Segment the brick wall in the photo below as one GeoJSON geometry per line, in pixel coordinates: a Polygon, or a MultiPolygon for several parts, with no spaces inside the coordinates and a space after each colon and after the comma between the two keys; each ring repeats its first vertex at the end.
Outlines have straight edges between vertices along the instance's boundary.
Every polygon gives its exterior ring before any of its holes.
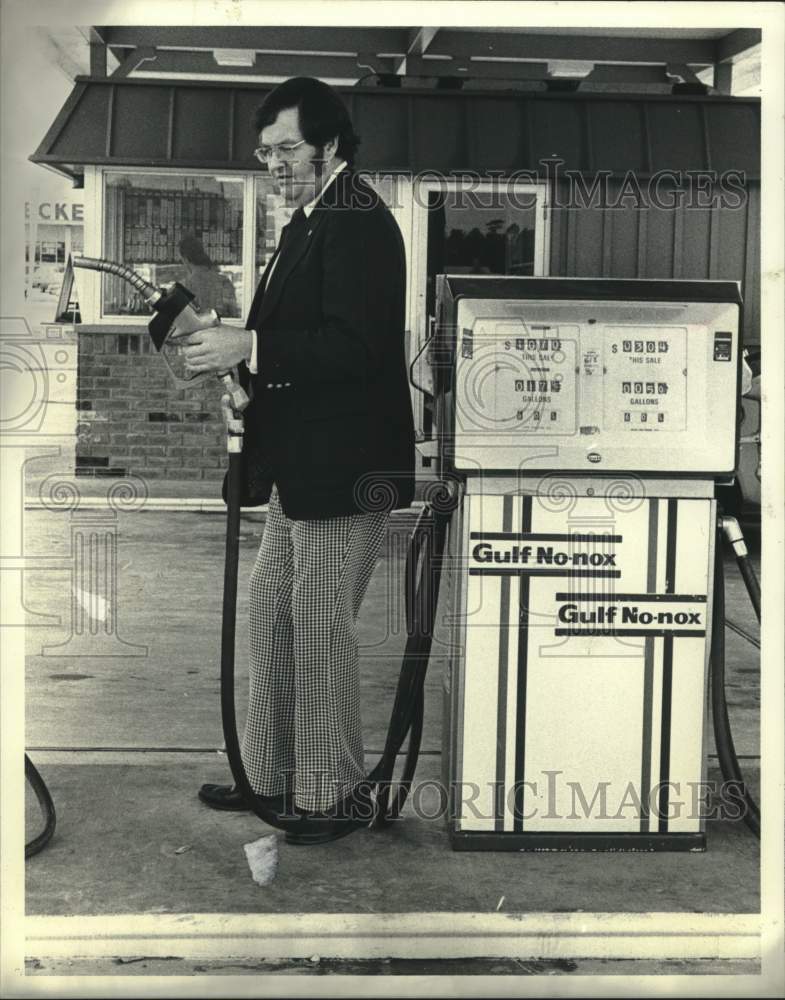
{"type": "Polygon", "coordinates": [[[110,476],[137,475],[149,479],[196,480],[221,483],[227,464],[224,426],[220,413],[220,384],[212,379],[190,389],[180,389],[175,386],[166,366],[153,347],[146,331],[122,333],[80,333],[78,347],[76,476],[110,476]]]}

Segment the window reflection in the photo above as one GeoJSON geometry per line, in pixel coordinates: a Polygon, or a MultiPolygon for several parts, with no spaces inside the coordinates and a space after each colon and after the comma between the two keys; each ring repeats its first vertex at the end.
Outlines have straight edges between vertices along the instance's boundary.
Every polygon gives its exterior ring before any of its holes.
{"type": "Polygon", "coordinates": [[[261,277],[267,264],[274,253],[279,241],[282,228],[287,224],[294,210],[292,206],[286,206],[282,195],[276,194],[272,180],[268,175],[256,178],[256,235],[255,258],[255,273],[257,280],[261,277]]]}
{"type": "MultiPolygon", "coordinates": [[[[195,294],[195,306],[201,310],[213,308],[223,317],[237,317],[241,315],[242,292],[242,227],[243,179],[197,176],[112,173],[106,176],[104,245],[103,256],[130,266],[147,280],[158,286],[171,281],[179,281],[195,294]]],[[[141,296],[123,280],[110,275],[103,275],[103,314],[108,315],[149,315],[149,310],[141,296]]]]}

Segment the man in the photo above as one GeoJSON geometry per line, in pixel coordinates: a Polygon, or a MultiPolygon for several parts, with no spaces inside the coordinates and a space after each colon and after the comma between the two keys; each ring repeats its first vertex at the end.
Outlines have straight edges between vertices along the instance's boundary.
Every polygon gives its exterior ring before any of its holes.
{"type": "MultiPolygon", "coordinates": [[[[296,810],[309,819],[337,818],[322,835],[285,835],[292,843],[314,843],[344,835],[365,776],[360,712],[356,618],[385,533],[390,509],[408,506],[413,498],[414,433],[404,353],[405,259],[401,235],[388,209],[352,168],[358,141],[344,104],[333,89],[313,78],[294,78],[272,91],[257,112],[258,158],[267,165],[279,191],[295,211],[260,282],[244,332],[215,328],[192,335],[184,353],[191,372],[220,371],[237,364],[253,399],[245,414],[245,504],[270,503],[262,541],[250,586],[250,693],[242,755],[253,790],[277,803],[292,793],[296,810]]],[[[216,809],[247,809],[236,788],[205,784],[199,798],[216,809]]]]}

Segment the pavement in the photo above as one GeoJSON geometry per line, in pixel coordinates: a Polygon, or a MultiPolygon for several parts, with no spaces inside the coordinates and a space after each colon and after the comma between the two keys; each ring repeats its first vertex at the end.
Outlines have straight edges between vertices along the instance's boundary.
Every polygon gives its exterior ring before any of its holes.
{"type": "MultiPolygon", "coordinates": [[[[51,790],[57,809],[57,831],[48,848],[27,863],[27,915],[98,917],[201,914],[544,914],[755,914],[760,908],[758,843],[740,822],[709,821],[705,854],[452,853],[442,817],[429,819],[408,806],[403,819],[383,831],[364,831],[317,849],[293,848],[275,836],[276,875],[262,887],[253,881],[243,846],[275,833],[250,814],[221,814],[206,808],[195,797],[201,782],[229,780],[222,742],[219,702],[219,649],[224,533],[223,506],[196,502],[168,483],[157,499],[181,502],[118,512],[101,501],[102,484],[77,513],[40,505],[33,487],[25,520],[27,641],[26,746],[51,790]],[[72,597],[74,540],[91,534],[94,556],[83,563],[82,600],[72,597]],[[104,607],[89,603],[96,592],[108,601],[104,607]]],[[[317,968],[300,957],[200,961],[180,955],[86,958],[28,954],[27,975],[225,974],[540,975],[670,972],[754,972],[757,962],[690,959],[617,965],[596,959],[432,958],[426,963],[392,953],[364,964],[320,955],[317,968]]],[[[381,752],[403,649],[403,565],[412,516],[393,517],[387,544],[379,560],[359,621],[364,727],[369,766],[381,752]]],[[[727,685],[731,724],[744,772],[757,798],[760,769],[758,649],[727,629],[727,685]]],[[[264,511],[245,511],[241,526],[237,704],[241,723],[245,696],[247,580],[263,531],[264,511]]],[[[417,782],[441,776],[442,663],[436,655],[426,681],[425,730],[417,782]]],[[[759,632],[733,562],[727,568],[728,617],[757,636],[759,632]]],[[[28,838],[40,829],[38,806],[28,789],[26,812],[28,838]]],[[[709,778],[718,778],[716,752],[710,743],[709,778]]]]}

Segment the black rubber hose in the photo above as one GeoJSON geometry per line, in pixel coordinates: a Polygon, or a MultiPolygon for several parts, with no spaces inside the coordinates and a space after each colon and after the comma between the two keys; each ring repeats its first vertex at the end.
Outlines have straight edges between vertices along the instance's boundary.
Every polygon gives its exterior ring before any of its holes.
{"type": "MultiPolygon", "coordinates": [[[[423,616],[423,600],[425,593],[424,577],[426,564],[426,549],[433,519],[431,510],[426,505],[421,512],[407,548],[405,575],[407,640],[393,706],[382,756],[370,775],[370,780],[377,785],[377,809],[376,826],[383,826],[393,815],[389,804],[394,770],[398,754],[411,728],[412,711],[415,705],[417,688],[424,680],[423,662],[424,640],[421,624],[423,616]]],[[[412,746],[411,739],[407,759],[412,776],[420,746],[415,749],[414,760],[410,762],[412,746]]]]}
{"type": "Polygon", "coordinates": [[[151,284],[134,271],[131,268],[103,258],[92,258],[79,255],[72,257],[72,266],[112,274],[127,281],[147,298],[153,295],[158,291],[155,286],[151,284]]]}
{"type": "Polygon", "coordinates": [[[760,585],[751,562],[747,555],[736,557],[737,564],[743,579],[759,624],[761,619],[761,594],[760,585]]]}
{"type": "Polygon", "coordinates": [[[406,756],[403,769],[394,800],[389,808],[386,818],[391,820],[399,817],[410,793],[419,756],[424,722],[424,689],[421,688],[417,696],[410,730],[406,756]]]}
{"type": "Polygon", "coordinates": [[[369,779],[378,784],[377,806],[378,810],[377,825],[382,825],[400,814],[410,790],[417,764],[422,734],[424,710],[424,683],[430,652],[441,578],[441,564],[449,516],[426,507],[423,511],[411,539],[407,562],[407,616],[410,626],[402,667],[383,754],[369,779]],[[393,804],[389,804],[395,762],[407,735],[409,740],[402,779],[397,787],[393,804]]]}
{"type": "Polygon", "coordinates": [[[25,754],[24,760],[25,766],[25,776],[35,793],[45,821],[45,825],[43,831],[25,845],[25,857],[29,858],[40,852],[50,841],[55,831],[56,823],[56,814],[53,800],[46,784],[30,758],[25,754]]]}
{"type": "Polygon", "coordinates": [[[730,726],[725,689],[725,647],[724,624],[725,613],[724,570],[722,551],[722,534],[718,533],[715,561],[711,649],[711,699],[715,741],[721,773],[725,782],[731,784],[741,792],[744,805],[744,821],[756,837],[760,840],[760,811],[747,789],[739,764],[730,726]]]}

